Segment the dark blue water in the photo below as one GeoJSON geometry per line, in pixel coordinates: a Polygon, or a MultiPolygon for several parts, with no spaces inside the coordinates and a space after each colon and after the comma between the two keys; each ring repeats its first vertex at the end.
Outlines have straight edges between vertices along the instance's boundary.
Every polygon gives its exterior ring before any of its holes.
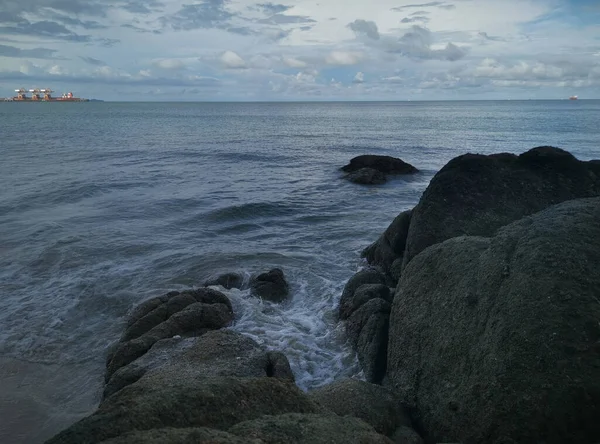
{"type": "Polygon", "coordinates": [[[1,442],[37,442],[91,410],[99,398],[106,347],[119,336],[128,310],[140,301],[167,291],[199,286],[207,276],[224,271],[258,272],[281,266],[291,284],[292,300],[282,306],[272,306],[251,298],[246,292],[230,291],[238,319],[234,328],[269,346],[286,351],[301,387],[309,388],[358,372],[355,360],[335,322],[334,311],[345,281],[361,266],[360,250],[374,240],[400,211],[414,206],[433,174],[449,160],[462,153],[522,152],[537,145],[551,144],[568,150],[581,159],[600,158],[600,101],[510,102],[234,104],[107,103],[37,104],[0,103],[0,387],[0,417],[7,417],[1,442]],[[341,181],[338,169],[354,156],[366,153],[399,156],[423,171],[414,177],[395,180],[373,189],[341,181]]]}

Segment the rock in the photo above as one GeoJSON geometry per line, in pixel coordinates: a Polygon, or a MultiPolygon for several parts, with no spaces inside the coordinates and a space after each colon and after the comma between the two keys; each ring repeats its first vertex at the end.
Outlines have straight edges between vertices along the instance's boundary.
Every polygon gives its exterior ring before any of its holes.
{"type": "Polygon", "coordinates": [[[344,320],[348,318],[359,308],[370,300],[379,298],[384,300],[391,304],[392,302],[393,296],[388,286],[383,284],[364,284],[357,288],[351,299],[346,299],[343,305],[340,303],[340,319],[344,320]]]}
{"type": "Polygon", "coordinates": [[[413,174],[419,172],[416,168],[400,159],[389,156],[371,155],[362,155],[352,159],[348,165],[342,167],[342,170],[346,172],[353,172],[365,168],[370,168],[386,174],[413,174]]]}
{"type": "Polygon", "coordinates": [[[145,354],[157,341],[175,336],[198,336],[210,330],[217,329],[227,326],[233,321],[233,313],[230,302],[226,296],[212,289],[204,288],[198,290],[188,291],[180,293],[172,292],[162,297],[152,299],[141,304],[132,314],[126,330],[119,343],[109,355],[107,361],[106,382],[119,369],[145,354]]]}
{"type": "Polygon", "coordinates": [[[331,415],[302,414],[291,413],[274,416],[267,416],[257,419],[240,423],[231,428],[228,432],[243,437],[260,439],[267,444],[389,444],[394,444],[388,438],[375,432],[371,426],[356,418],[331,415]]]}
{"type": "Polygon", "coordinates": [[[571,199],[600,196],[600,167],[598,163],[580,161],[564,150],[551,147],[539,147],[517,156],[511,154],[481,155],[467,154],[453,159],[435,175],[412,213],[404,257],[404,266],[425,248],[450,238],[463,235],[482,236],[491,236],[501,227],[553,205],[571,199]]]}
{"type": "Polygon", "coordinates": [[[309,392],[309,398],[338,415],[343,416],[352,416],[360,419],[373,427],[376,432],[391,437],[400,426],[410,426],[411,422],[404,406],[401,401],[389,388],[353,379],[344,379],[309,392]]]}
{"type": "MultiPolygon", "coordinates": [[[[391,311],[387,381],[404,400],[415,405],[426,442],[543,442],[547,444],[600,442],[600,288],[600,198],[568,201],[503,227],[491,238],[470,236],[456,237],[423,250],[405,267],[391,311]]],[[[561,161],[571,165],[560,166],[544,156],[549,150],[540,150],[540,155],[526,161],[529,168],[535,160],[537,169],[555,169],[556,177],[545,184],[561,198],[572,192],[593,192],[591,177],[585,167],[562,154],[561,161]],[[563,176],[562,172],[571,167],[587,175],[580,178],[563,176]],[[572,185],[559,188],[559,181],[572,185]]],[[[470,211],[464,217],[485,220],[483,213],[470,211]]],[[[545,202],[551,201],[544,187],[536,193],[545,202]]],[[[498,224],[500,217],[493,209],[489,221],[498,224]]],[[[519,201],[515,213],[532,206],[519,201]]],[[[485,197],[481,207],[492,206],[485,197]]],[[[530,190],[534,184],[521,184],[530,190]]]]}
{"type": "Polygon", "coordinates": [[[386,183],[387,179],[384,173],[372,168],[361,168],[357,170],[349,173],[344,177],[353,183],[366,185],[381,184],[386,183]]]}
{"type": "Polygon", "coordinates": [[[370,300],[364,304],[349,317],[346,323],[346,331],[351,342],[357,351],[358,359],[367,381],[372,383],[379,384],[383,379],[385,375],[387,358],[387,350],[390,304],[382,299],[378,298],[370,300]]]}
{"type": "Polygon", "coordinates": [[[400,426],[394,433],[391,438],[394,444],[423,444],[424,442],[422,438],[418,434],[418,433],[411,428],[406,426],[400,426]]]}
{"type": "Polygon", "coordinates": [[[352,312],[354,294],[359,287],[366,284],[376,284],[387,285],[387,279],[382,273],[374,269],[364,269],[352,276],[346,284],[341,297],[338,310],[339,312],[340,319],[346,319],[352,312]]]}
{"type": "Polygon", "coordinates": [[[104,401],[95,413],[79,421],[47,442],[49,444],[94,444],[131,433],[167,428],[194,428],[203,427],[226,430],[238,423],[258,418],[264,415],[278,415],[291,412],[300,413],[324,413],[322,408],[313,402],[291,382],[282,379],[262,377],[233,377],[187,378],[185,374],[177,374],[176,365],[169,377],[163,373],[146,375],[133,384],[127,386],[104,401]]]}
{"type": "Polygon", "coordinates": [[[226,432],[208,428],[162,428],[143,431],[136,431],[124,434],[124,435],[104,441],[100,444],[204,444],[264,444],[264,441],[235,436],[226,432]]]}
{"type": "Polygon", "coordinates": [[[266,273],[262,273],[251,280],[251,288],[253,294],[265,300],[277,303],[282,302],[286,299],[289,293],[288,286],[282,270],[275,268],[266,273]]]}
{"type": "Polygon", "coordinates": [[[239,333],[228,330],[208,331],[200,337],[181,339],[163,339],[154,344],[146,354],[116,371],[107,383],[104,392],[104,398],[109,397],[124,387],[137,381],[143,376],[155,373],[185,375],[186,378],[204,378],[220,376],[251,377],[272,377],[284,379],[294,382],[294,377],[287,358],[281,353],[269,351],[260,346],[252,339],[239,333]]]}
{"type": "Polygon", "coordinates": [[[370,265],[381,267],[385,273],[389,274],[396,283],[399,278],[399,273],[394,266],[394,262],[401,265],[403,257],[411,219],[412,210],[402,212],[398,215],[377,241],[365,249],[362,253],[362,257],[366,258],[370,265]]]}
{"type": "Polygon", "coordinates": [[[245,286],[245,279],[243,275],[239,273],[231,272],[207,279],[204,283],[204,287],[213,286],[221,286],[226,289],[230,289],[234,288],[239,289],[243,289],[245,286]]]}

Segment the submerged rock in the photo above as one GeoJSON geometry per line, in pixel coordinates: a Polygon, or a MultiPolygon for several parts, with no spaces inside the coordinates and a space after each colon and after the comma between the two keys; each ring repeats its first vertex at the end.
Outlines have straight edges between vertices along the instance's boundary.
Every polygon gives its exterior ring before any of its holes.
{"type": "MultiPolygon", "coordinates": [[[[407,401],[415,405],[427,442],[544,442],[548,444],[571,442],[600,442],[600,323],[600,198],[567,201],[501,228],[492,238],[466,236],[454,238],[427,248],[414,257],[406,267],[399,282],[391,313],[387,381],[407,401]]],[[[591,193],[594,189],[591,172],[565,154],[556,157],[567,165],[560,166],[544,156],[547,150],[541,150],[540,156],[527,161],[528,166],[535,162],[538,168],[550,168],[557,175],[549,186],[559,197],[569,195],[574,189],[591,193]],[[572,168],[587,175],[568,179],[561,173],[572,168]],[[559,180],[571,184],[559,193],[559,180]]],[[[550,201],[546,187],[537,189],[542,202],[550,201]]],[[[492,210],[489,223],[499,223],[499,213],[492,210]]],[[[515,210],[515,214],[532,207],[521,203],[515,210]]],[[[470,212],[481,223],[485,213],[470,212]]],[[[483,207],[492,204],[484,197],[483,207]]],[[[501,200],[498,207],[508,209],[501,200]]],[[[529,189],[535,184],[522,184],[529,189]]]]}
{"type": "Polygon", "coordinates": [[[213,286],[221,286],[226,289],[230,289],[234,288],[239,289],[243,289],[245,285],[245,281],[244,274],[234,272],[230,272],[209,278],[204,283],[204,287],[213,286]]]}
{"type": "Polygon", "coordinates": [[[261,298],[262,299],[277,303],[282,302],[289,296],[289,289],[282,270],[277,268],[265,273],[263,273],[251,279],[250,287],[251,285],[252,294],[261,298]]]}
{"type": "Polygon", "coordinates": [[[350,163],[342,168],[343,171],[348,172],[354,172],[364,168],[370,168],[385,174],[413,174],[419,171],[413,166],[401,160],[401,159],[389,156],[373,155],[362,155],[351,159],[350,163]]]}
{"type": "Polygon", "coordinates": [[[382,184],[388,182],[385,174],[375,169],[371,168],[362,168],[355,171],[348,173],[345,178],[350,181],[354,183],[366,185],[378,184],[382,184]]]}

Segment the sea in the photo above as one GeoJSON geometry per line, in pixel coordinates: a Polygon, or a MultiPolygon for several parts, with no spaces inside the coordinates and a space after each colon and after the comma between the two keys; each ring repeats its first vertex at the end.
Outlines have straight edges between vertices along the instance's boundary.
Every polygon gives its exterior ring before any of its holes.
{"type": "Polygon", "coordinates": [[[0,443],[40,443],[95,409],[100,399],[107,348],[120,337],[129,310],[145,299],[171,291],[200,287],[208,277],[231,271],[250,275],[281,267],[290,285],[291,299],[280,305],[263,302],[240,290],[225,291],[233,303],[236,319],[233,328],[271,349],[281,350],[288,356],[299,386],[306,391],[344,377],[361,377],[357,361],[336,318],[336,308],[345,282],[364,265],[360,251],[376,239],[398,213],[414,206],[436,172],[452,158],[465,153],[520,153],[539,145],[553,145],[567,150],[583,161],[600,157],[600,101],[516,101],[301,103],[0,103],[0,443]],[[348,183],[339,168],[361,153],[396,156],[420,169],[418,175],[394,177],[384,185],[370,187],[348,183]]]}

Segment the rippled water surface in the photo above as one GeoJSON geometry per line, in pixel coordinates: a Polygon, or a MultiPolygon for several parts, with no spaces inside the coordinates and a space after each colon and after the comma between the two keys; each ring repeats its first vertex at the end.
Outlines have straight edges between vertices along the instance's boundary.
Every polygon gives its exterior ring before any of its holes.
{"type": "Polygon", "coordinates": [[[0,443],[39,442],[91,411],[99,400],[106,347],[119,337],[127,311],[142,300],[172,290],[199,286],[207,276],[226,271],[257,272],[282,267],[291,286],[292,299],[281,307],[263,303],[238,290],[227,292],[233,301],[237,320],[233,328],[288,354],[299,385],[306,390],[358,372],[356,361],[335,321],[335,308],[345,281],[361,266],[360,251],[384,230],[396,214],[415,205],[433,174],[450,159],[465,152],[521,152],[535,146],[549,144],[567,149],[581,159],[600,158],[600,101],[511,102],[232,104],[107,103],[39,104],[0,103],[0,385],[0,443]],[[415,177],[395,179],[374,189],[341,181],[338,168],[364,152],[398,156],[422,170],[415,177]]]}

